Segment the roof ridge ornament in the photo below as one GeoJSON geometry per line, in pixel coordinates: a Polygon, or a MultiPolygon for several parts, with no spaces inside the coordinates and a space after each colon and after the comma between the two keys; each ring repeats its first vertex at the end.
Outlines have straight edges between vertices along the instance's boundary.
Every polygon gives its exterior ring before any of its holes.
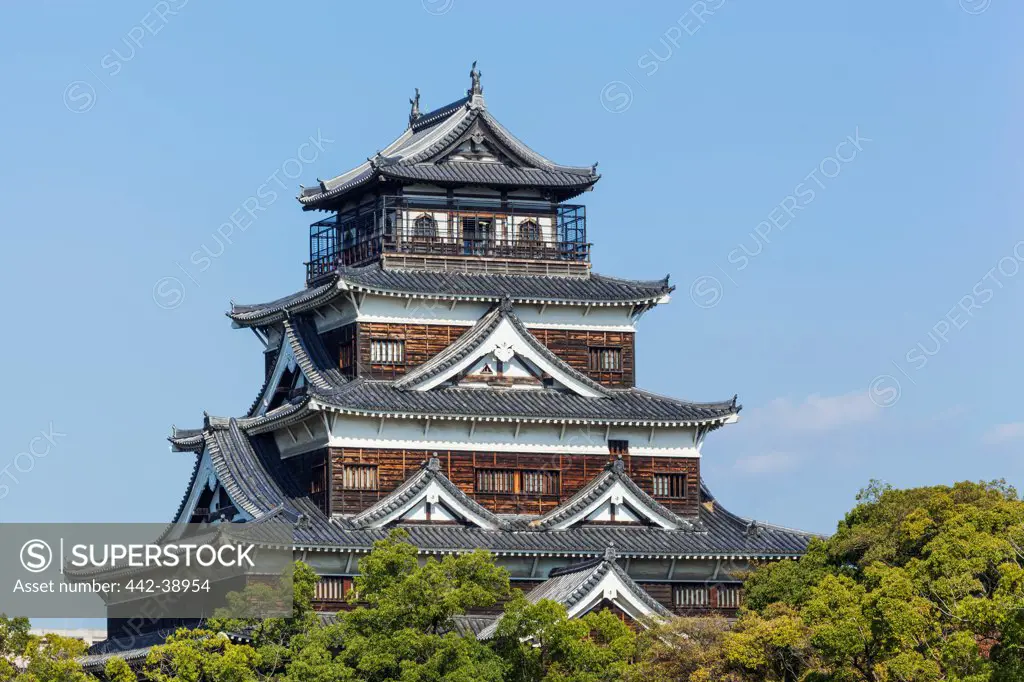
{"type": "Polygon", "coordinates": [[[604,552],[604,560],[610,562],[614,562],[617,558],[617,553],[615,549],[614,542],[609,542],[609,543],[604,552]]]}
{"type": "Polygon", "coordinates": [[[616,473],[624,473],[624,462],[621,454],[616,457],[618,458],[612,463],[612,470],[616,473]]]}
{"type": "Polygon", "coordinates": [[[483,94],[481,83],[482,72],[477,69],[477,61],[474,60],[470,71],[471,83],[471,88],[467,91],[467,95],[471,96],[471,97],[483,94]]]}
{"type": "Polygon", "coordinates": [[[440,461],[435,452],[429,459],[427,463],[427,469],[435,472],[439,472],[441,468],[440,461]]]}
{"type": "Polygon", "coordinates": [[[409,125],[410,127],[423,116],[420,110],[420,92],[418,86],[415,90],[414,98],[410,98],[411,109],[409,117],[409,125]]]}

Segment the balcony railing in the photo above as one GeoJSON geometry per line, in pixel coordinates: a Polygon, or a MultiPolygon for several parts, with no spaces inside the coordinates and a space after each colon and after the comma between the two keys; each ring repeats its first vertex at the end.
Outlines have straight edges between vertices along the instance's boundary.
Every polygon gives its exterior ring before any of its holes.
{"type": "Polygon", "coordinates": [[[457,200],[429,197],[404,196],[383,198],[360,212],[339,213],[310,226],[310,259],[307,265],[307,283],[312,283],[342,266],[356,266],[371,262],[386,254],[449,257],[467,257],[568,262],[588,262],[591,247],[586,238],[585,206],[564,204],[554,205],[538,202],[512,202],[457,200]]]}

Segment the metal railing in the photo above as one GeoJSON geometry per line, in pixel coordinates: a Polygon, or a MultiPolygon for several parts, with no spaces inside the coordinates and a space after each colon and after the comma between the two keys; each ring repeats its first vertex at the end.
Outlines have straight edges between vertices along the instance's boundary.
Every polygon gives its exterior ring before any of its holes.
{"type": "Polygon", "coordinates": [[[307,284],[333,272],[340,266],[356,266],[371,262],[386,254],[582,262],[590,261],[590,245],[587,241],[585,207],[578,205],[467,199],[449,200],[442,197],[400,196],[384,197],[360,210],[337,214],[310,225],[310,258],[307,264],[307,284]]]}

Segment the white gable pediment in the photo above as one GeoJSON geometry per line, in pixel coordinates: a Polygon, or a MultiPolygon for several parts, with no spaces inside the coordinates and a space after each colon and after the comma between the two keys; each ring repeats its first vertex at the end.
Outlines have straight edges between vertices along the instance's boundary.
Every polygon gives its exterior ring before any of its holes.
{"type": "Polygon", "coordinates": [[[608,570],[598,583],[594,586],[568,610],[568,618],[574,618],[581,617],[605,601],[611,602],[634,620],[643,623],[646,618],[659,616],[634,590],[642,589],[635,585],[627,585],[614,570],[608,570]]]}
{"type": "Polygon", "coordinates": [[[541,377],[551,377],[555,387],[566,389],[586,397],[598,397],[602,395],[598,388],[567,371],[563,363],[548,353],[542,352],[535,347],[536,340],[531,341],[524,337],[508,317],[503,317],[487,337],[476,345],[476,351],[468,354],[442,371],[418,384],[414,390],[428,390],[451,381],[459,381],[463,376],[469,379],[468,383],[481,383],[483,377],[493,376],[496,382],[499,377],[524,388],[543,388],[541,377]],[[494,375],[486,374],[485,368],[494,375]]]}
{"type": "Polygon", "coordinates": [[[620,480],[616,480],[605,490],[588,503],[551,526],[551,530],[562,530],[590,522],[611,523],[617,522],[630,524],[645,523],[672,530],[679,528],[678,524],[672,519],[661,514],[620,480]]]}
{"type": "MultiPolygon", "coordinates": [[[[390,506],[384,514],[375,514],[373,519],[365,524],[366,528],[381,528],[393,523],[408,522],[428,522],[444,523],[461,522],[478,527],[492,530],[498,527],[493,521],[466,504],[454,493],[435,478],[430,481],[413,495],[409,496],[403,501],[390,506]]],[[[387,504],[386,498],[382,503],[387,504]]]]}

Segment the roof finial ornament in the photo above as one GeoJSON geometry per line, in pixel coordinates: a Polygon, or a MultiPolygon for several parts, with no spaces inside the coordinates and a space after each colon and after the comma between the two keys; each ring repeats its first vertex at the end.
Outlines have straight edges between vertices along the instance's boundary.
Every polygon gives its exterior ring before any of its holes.
{"type": "Polygon", "coordinates": [[[483,93],[481,83],[481,79],[482,73],[477,68],[477,62],[475,59],[470,70],[471,83],[471,87],[467,94],[471,96],[482,95],[483,93]]]}
{"type": "Polygon", "coordinates": [[[611,562],[614,562],[617,558],[617,553],[614,546],[614,542],[609,542],[609,543],[604,552],[604,560],[611,562]]]}
{"type": "Polygon", "coordinates": [[[620,453],[614,462],[613,461],[612,467],[613,471],[617,473],[624,473],[624,462],[620,453]]]}
{"type": "Polygon", "coordinates": [[[410,126],[422,116],[420,109],[420,92],[418,88],[415,88],[415,96],[409,100],[411,107],[409,118],[409,122],[410,126]]]}
{"type": "Polygon", "coordinates": [[[437,458],[437,453],[433,453],[428,461],[427,468],[432,471],[440,471],[440,461],[438,457],[437,458]]]}

